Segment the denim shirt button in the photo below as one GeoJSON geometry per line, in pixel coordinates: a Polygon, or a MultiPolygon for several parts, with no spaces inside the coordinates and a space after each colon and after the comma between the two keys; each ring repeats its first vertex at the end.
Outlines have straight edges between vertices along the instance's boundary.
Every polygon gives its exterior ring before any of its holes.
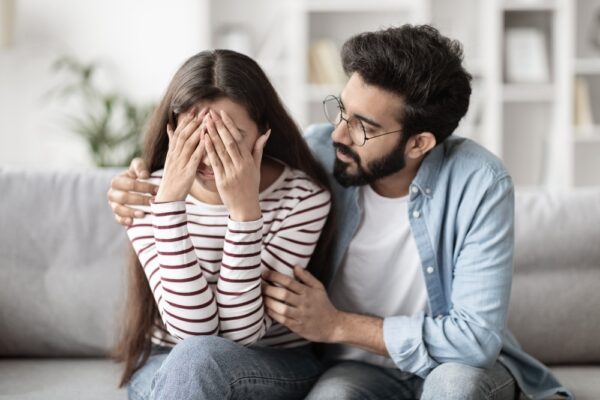
{"type": "Polygon", "coordinates": [[[411,192],[416,194],[417,192],[418,194],[418,188],[416,186],[412,186],[411,188],[411,192]]]}
{"type": "Polygon", "coordinates": [[[426,194],[431,194],[431,189],[430,188],[426,188],[425,191],[426,194]]]}
{"type": "Polygon", "coordinates": [[[413,211],[412,215],[414,219],[415,218],[416,219],[420,217],[420,215],[421,215],[419,211],[413,211]]]}
{"type": "Polygon", "coordinates": [[[426,271],[428,274],[432,274],[434,270],[434,269],[432,266],[428,266],[426,269],[426,271]]]}

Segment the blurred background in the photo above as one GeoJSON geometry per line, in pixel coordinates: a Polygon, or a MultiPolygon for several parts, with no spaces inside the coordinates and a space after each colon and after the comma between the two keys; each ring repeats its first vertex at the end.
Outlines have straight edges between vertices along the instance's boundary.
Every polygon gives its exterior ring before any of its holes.
{"type": "Polygon", "coordinates": [[[324,121],[321,102],[327,94],[338,94],[345,81],[338,52],[344,40],[359,32],[410,23],[431,23],[446,35],[463,42],[466,68],[473,74],[473,93],[470,110],[456,133],[477,140],[504,160],[518,186],[559,188],[600,185],[600,0],[250,0],[114,0],[92,1],[62,0],[0,0],[0,166],[33,169],[74,169],[124,165],[139,152],[140,139],[146,117],[161,96],[176,69],[191,55],[208,48],[230,48],[254,57],[266,71],[300,127],[324,121]]]}

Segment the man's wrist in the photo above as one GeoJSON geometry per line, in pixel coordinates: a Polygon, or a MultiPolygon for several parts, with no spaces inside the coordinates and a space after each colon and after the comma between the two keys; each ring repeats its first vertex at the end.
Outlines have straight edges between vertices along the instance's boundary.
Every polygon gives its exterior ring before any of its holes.
{"type": "Polygon", "coordinates": [[[373,353],[386,356],[389,356],[383,337],[383,319],[381,318],[349,313],[347,312],[338,311],[333,320],[333,327],[329,339],[329,343],[342,343],[358,347],[373,353]]]}
{"type": "Polygon", "coordinates": [[[332,321],[333,326],[331,332],[330,337],[328,342],[333,343],[344,343],[348,341],[348,331],[347,327],[350,314],[336,309],[336,313],[332,321]]]}

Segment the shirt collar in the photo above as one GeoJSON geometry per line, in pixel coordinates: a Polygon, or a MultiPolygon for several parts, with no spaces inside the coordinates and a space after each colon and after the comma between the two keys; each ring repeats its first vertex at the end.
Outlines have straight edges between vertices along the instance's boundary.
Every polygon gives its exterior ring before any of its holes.
{"type": "Polygon", "coordinates": [[[424,158],[411,185],[412,187],[416,187],[422,194],[429,198],[431,197],[435,189],[439,174],[443,164],[445,149],[444,143],[441,144],[434,147],[424,158]]]}

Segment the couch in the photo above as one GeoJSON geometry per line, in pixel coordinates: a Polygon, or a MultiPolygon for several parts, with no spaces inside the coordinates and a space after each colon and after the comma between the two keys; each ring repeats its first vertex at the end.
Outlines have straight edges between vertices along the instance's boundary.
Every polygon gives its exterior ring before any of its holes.
{"type": "MultiPolygon", "coordinates": [[[[45,399],[126,399],[126,390],[116,388],[121,367],[106,357],[118,334],[120,314],[124,303],[125,259],[128,244],[124,228],[115,223],[106,201],[106,192],[115,169],[101,169],[78,172],[36,172],[0,168],[0,364],[0,399],[22,400],[45,399]]],[[[553,194],[539,191],[518,192],[516,199],[516,240],[515,273],[508,325],[526,350],[552,367],[559,379],[581,399],[600,399],[600,229],[600,187],[553,194]]]]}

